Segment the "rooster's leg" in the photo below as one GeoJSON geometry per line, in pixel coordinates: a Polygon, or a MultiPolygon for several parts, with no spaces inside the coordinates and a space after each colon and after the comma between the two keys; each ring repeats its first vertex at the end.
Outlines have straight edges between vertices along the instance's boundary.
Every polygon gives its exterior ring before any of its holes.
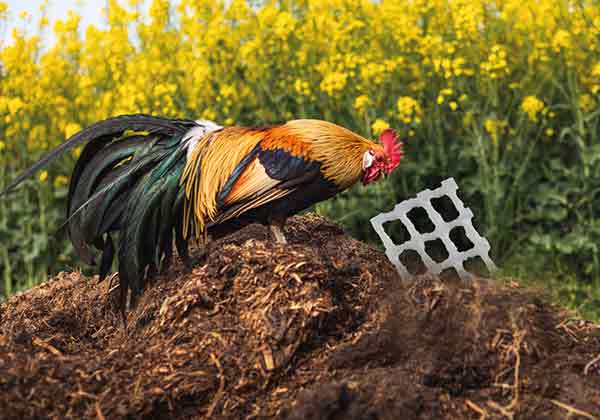
{"type": "Polygon", "coordinates": [[[285,219],[275,219],[277,220],[272,220],[269,226],[272,238],[274,239],[276,243],[281,244],[287,244],[287,241],[283,232],[283,226],[285,222],[285,219]]]}
{"type": "Polygon", "coordinates": [[[205,228],[203,233],[202,242],[202,255],[200,256],[200,260],[205,263],[208,258],[210,252],[210,248],[209,243],[210,245],[211,238],[208,234],[208,229],[205,228]]]}
{"type": "Polygon", "coordinates": [[[188,241],[184,238],[183,234],[183,230],[179,226],[175,231],[175,245],[179,256],[187,270],[191,270],[192,264],[188,251],[188,241]]]}

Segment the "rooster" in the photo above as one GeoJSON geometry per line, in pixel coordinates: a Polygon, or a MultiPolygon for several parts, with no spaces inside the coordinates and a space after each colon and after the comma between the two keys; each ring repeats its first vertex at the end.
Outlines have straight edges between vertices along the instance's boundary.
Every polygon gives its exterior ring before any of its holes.
{"type": "Polygon", "coordinates": [[[365,185],[375,182],[392,172],[402,159],[402,143],[393,131],[388,129],[381,134],[379,145],[345,128],[326,121],[305,119],[267,127],[220,126],[212,122],[160,118],[146,115],[127,115],[107,119],[89,127],[74,135],[14,180],[0,195],[4,194],[73,147],[85,145],[72,173],[68,195],[66,229],[77,253],[86,264],[99,264],[100,280],[106,278],[116,253],[118,261],[121,308],[125,306],[129,294],[130,305],[134,304],[148,281],[158,270],[169,266],[174,244],[182,260],[189,266],[188,241],[193,238],[207,246],[208,239],[225,235],[253,222],[269,225],[273,240],[279,243],[286,243],[283,228],[286,218],[348,188],[360,180],[365,185]],[[118,232],[118,250],[113,238],[118,232]]]}

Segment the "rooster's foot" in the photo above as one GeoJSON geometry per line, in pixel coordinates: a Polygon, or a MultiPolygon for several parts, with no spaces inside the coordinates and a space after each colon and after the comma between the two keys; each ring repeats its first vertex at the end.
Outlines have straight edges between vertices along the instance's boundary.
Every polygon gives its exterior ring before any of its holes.
{"type": "Polygon", "coordinates": [[[271,235],[275,242],[279,244],[287,244],[287,241],[283,232],[282,226],[280,226],[277,224],[271,224],[270,227],[271,235]]]}

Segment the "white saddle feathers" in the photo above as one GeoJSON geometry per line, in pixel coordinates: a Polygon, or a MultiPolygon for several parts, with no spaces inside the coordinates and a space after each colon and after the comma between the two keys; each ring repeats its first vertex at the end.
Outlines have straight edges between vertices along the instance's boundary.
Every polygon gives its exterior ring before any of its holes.
{"type": "Polygon", "coordinates": [[[182,142],[188,142],[187,149],[187,159],[189,159],[195,147],[200,139],[207,134],[220,129],[224,127],[219,125],[212,121],[206,120],[196,120],[197,126],[194,127],[187,131],[182,140],[182,142]]]}

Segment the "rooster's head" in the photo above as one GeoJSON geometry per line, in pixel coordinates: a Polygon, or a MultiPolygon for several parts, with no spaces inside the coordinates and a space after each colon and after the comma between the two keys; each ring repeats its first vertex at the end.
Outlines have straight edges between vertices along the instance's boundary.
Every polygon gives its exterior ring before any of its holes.
{"type": "Polygon", "coordinates": [[[391,173],[398,165],[402,157],[402,143],[394,131],[390,129],[386,129],[380,136],[380,144],[376,144],[364,153],[363,157],[362,166],[363,171],[362,180],[363,186],[378,180],[382,177],[391,173]]]}

